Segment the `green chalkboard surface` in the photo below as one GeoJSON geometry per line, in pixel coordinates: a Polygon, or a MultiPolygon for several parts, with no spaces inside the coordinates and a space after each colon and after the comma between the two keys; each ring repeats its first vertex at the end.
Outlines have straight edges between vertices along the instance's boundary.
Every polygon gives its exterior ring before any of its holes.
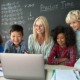
{"type": "Polygon", "coordinates": [[[80,0],[0,0],[1,9],[0,10],[0,32],[3,38],[5,44],[5,42],[8,38],[9,40],[9,30],[11,25],[14,24],[19,24],[23,26],[24,30],[24,38],[26,42],[28,39],[29,34],[33,33],[32,32],[33,21],[34,21],[36,17],[41,16],[41,15],[46,16],[47,20],[48,19],[50,27],[50,29],[52,29],[58,25],[63,24],[61,25],[66,25],[65,20],[66,15],[69,11],[75,9],[79,9],[80,11],[80,0]]]}

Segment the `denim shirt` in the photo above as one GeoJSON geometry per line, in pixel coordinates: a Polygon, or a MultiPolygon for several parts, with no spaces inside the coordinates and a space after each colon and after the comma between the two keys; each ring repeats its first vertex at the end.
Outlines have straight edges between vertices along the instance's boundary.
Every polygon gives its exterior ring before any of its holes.
{"type": "Polygon", "coordinates": [[[24,40],[22,40],[17,48],[15,46],[11,40],[9,40],[5,43],[4,52],[5,53],[25,53],[28,49],[27,50],[27,45],[24,40]]]}
{"type": "Polygon", "coordinates": [[[1,54],[4,50],[3,46],[2,45],[1,43],[0,46],[0,52],[1,54]]]}

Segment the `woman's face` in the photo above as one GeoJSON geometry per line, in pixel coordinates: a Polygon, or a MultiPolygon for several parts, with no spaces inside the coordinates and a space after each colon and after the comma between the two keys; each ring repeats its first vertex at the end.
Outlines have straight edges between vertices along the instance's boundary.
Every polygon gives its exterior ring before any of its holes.
{"type": "Polygon", "coordinates": [[[66,46],[66,42],[65,35],[63,33],[59,33],[57,36],[57,42],[61,47],[65,47],[66,46]]]}
{"type": "Polygon", "coordinates": [[[78,31],[80,31],[80,21],[74,21],[70,23],[70,27],[74,28],[73,29],[73,30],[78,31]]]}
{"type": "Polygon", "coordinates": [[[45,29],[41,21],[40,20],[36,22],[34,28],[35,26],[35,30],[37,34],[43,34],[45,31],[45,29]]]}

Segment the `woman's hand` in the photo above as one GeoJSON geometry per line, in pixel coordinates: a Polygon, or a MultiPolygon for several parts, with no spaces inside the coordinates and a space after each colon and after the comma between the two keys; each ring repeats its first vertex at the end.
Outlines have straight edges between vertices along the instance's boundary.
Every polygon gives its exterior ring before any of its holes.
{"type": "Polygon", "coordinates": [[[27,51],[23,54],[33,54],[31,52],[27,51]]]}

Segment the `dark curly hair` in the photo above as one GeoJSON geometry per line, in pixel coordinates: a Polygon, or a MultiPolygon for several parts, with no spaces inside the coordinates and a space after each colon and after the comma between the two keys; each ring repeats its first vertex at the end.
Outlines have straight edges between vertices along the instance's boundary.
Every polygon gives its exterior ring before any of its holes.
{"type": "Polygon", "coordinates": [[[57,42],[57,38],[58,34],[63,33],[65,35],[66,41],[66,46],[72,46],[76,44],[76,37],[75,33],[71,27],[69,26],[60,26],[62,25],[55,27],[56,28],[51,31],[51,36],[52,36],[55,43],[55,44],[59,44],[57,42]]]}

